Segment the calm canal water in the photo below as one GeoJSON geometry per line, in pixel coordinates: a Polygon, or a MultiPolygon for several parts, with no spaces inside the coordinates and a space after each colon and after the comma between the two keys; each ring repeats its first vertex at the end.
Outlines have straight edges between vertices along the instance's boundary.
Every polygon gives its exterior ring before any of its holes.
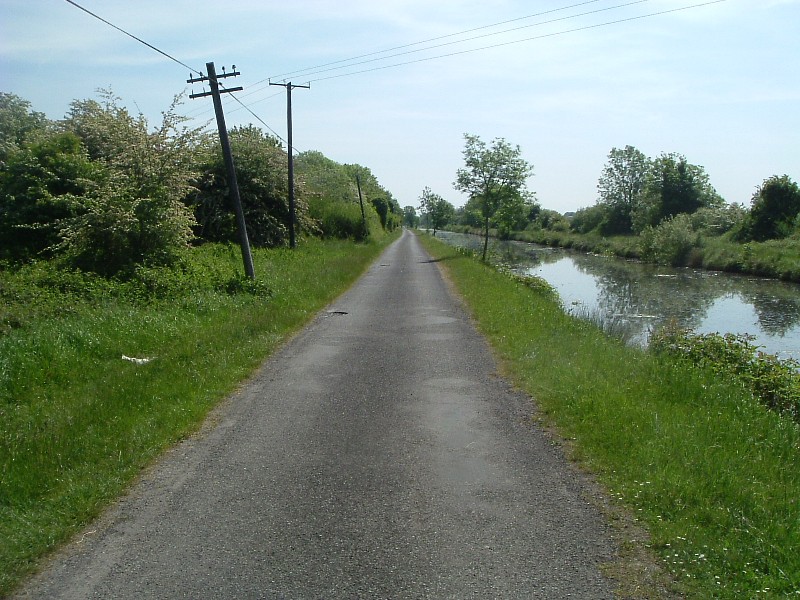
{"type": "MultiPolygon", "coordinates": [[[[632,330],[635,341],[643,345],[647,343],[650,332],[661,324],[673,319],[699,333],[717,332],[754,335],[754,344],[762,346],[764,351],[785,358],[800,359],[800,285],[773,280],[690,269],[679,269],[642,264],[617,258],[599,256],[517,242],[504,242],[492,240],[489,245],[495,261],[507,264],[514,272],[542,277],[558,291],[566,311],[579,315],[595,314],[608,321],[621,321],[632,330]]],[[[455,246],[477,249],[482,248],[482,239],[478,236],[439,232],[436,236],[455,246]]]]}

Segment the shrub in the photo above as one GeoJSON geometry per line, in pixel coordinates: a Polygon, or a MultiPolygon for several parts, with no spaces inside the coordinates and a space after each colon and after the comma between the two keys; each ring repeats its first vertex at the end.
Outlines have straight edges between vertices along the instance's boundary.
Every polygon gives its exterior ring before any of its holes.
{"type": "MultiPolygon", "coordinates": [[[[369,234],[369,229],[363,218],[360,206],[354,202],[334,201],[328,201],[320,197],[311,200],[309,204],[310,214],[318,222],[324,238],[330,238],[351,239],[359,241],[365,241],[369,234]]],[[[365,213],[369,212],[369,216],[377,222],[377,215],[372,207],[365,207],[365,213]]],[[[381,227],[378,221],[375,225],[381,227]]]]}
{"type": "Polygon", "coordinates": [[[81,199],[93,181],[101,178],[103,169],[90,161],[86,149],[74,133],[59,133],[11,150],[0,174],[0,256],[15,259],[26,259],[42,253],[58,242],[58,221],[82,213],[81,199]]]}
{"type": "Polygon", "coordinates": [[[642,232],[640,241],[642,250],[642,257],[646,260],[677,266],[681,266],[686,264],[692,249],[700,245],[700,237],[692,228],[690,215],[680,214],[665,220],[656,227],[647,226],[642,232]]]}
{"type": "Polygon", "coordinates": [[[702,207],[690,216],[692,226],[695,231],[702,232],[714,236],[718,236],[723,234],[736,228],[741,228],[747,220],[748,212],[741,204],[733,204],[720,207],[702,207]]]}
{"type": "Polygon", "coordinates": [[[758,189],[752,199],[750,231],[753,239],[757,241],[787,237],[792,234],[796,219],[800,213],[800,186],[785,175],[781,177],[774,176],[766,180],[758,189]]]}
{"type": "Polygon", "coordinates": [[[91,187],[80,200],[81,210],[75,215],[59,222],[62,241],[58,246],[76,266],[109,275],[131,271],[138,264],[159,265],[172,263],[186,246],[192,235],[193,216],[183,202],[196,175],[195,153],[201,133],[199,129],[189,129],[183,126],[185,119],[176,114],[178,99],[162,115],[162,123],[152,131],[148,130],[147,120],[141,115],[135,118],[117,104],[118,99],[107,91],[102,93],[103,104],[91,100],[74,102],[65,126],[72,129],[81,139],[94,163],[103,167],[105,175],[91,187]]]}
{"type": "Polygon", "coordinates": [[[753,342],[754,336],[716,333],[696,335],[689,329],[682,329],[671,323],[654,333],[650,341],[650,348],[655,352],[663,352],[686,359],[694,364],[727,378],[732,377],[739,381],[755,395],[768,408],[790,414],[794,419],[800,421],[800,362],[792,360],[780,360],[773,355],[763,353],[753,342]]]}
{"type": "Polygon", "coordinates": [[[580,209],[576,212],[571,221],[571,228],[578,233],[585,234],[595,230],[603,220],[605,215],[605,211],[604,206],[598,204],[594,206],[580,209]]]}
{"type": "Polygon", "coordinates": [[[113,275],[128,272],[137,265],[172,265],[187,246],[192,235],[191,226],[193,219],[190,210],[177,200],[166,198],[143,198],[133,195],[122,177],[113,177],[82,199],[82,214],[60,221],[60,234],[63,241],[56,246],[71,263],[80,268],[107,275],[113,275]]]}
{"type": "MultiPolygon", "coordinates": [[[[281,148],[278,141],[252,125],[245,127],[234,127],[229,135],[238,184],[240,197],[250,243],[257,247],[277,247],[287,244],[290,237],[290,216],[287,155],[281,148]]],[[[193,199],[195,214],[199,227],[199,235],[208,241],[229,242],[238,240],[238,227],[229,191],[226,167],[219,143],[214,141],[209,144],[203,169],[204,174],[197,183],[197,192],[193,199]]],[[[308,217],[308,210],[303,185],[295,185],[295,213],[297,230],[316,233],[314,221],[308,217]]]]}

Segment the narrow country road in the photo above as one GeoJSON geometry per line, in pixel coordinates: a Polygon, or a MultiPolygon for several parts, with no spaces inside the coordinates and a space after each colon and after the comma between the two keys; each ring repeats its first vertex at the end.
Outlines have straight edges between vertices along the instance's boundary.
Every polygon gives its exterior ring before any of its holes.
{"type": "Polygon", "coordinates": [[[22,598],[110,599],[179,598],[204,599],[509,598],[613,598],[613,585],[600,574],[599,565],[613,558],[614,549],[601,515],[583,498],[583,484],[540,430],[528,422],[533,405],[497,376],[489,349],[413,233],[405,232],[357,283],[263,366],[254,378],[214,415],[214,424],[173,450],[116,505],[54,560],[51,566],[18,594],[22,598]]]}

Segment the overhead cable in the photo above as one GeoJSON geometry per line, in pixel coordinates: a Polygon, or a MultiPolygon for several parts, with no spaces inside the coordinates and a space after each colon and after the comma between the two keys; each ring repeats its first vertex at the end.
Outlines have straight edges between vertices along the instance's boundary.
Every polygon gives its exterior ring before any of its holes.
{"type": "Polygon", "coordinates": [[[450,57],[492,49],[542,39],[623,23],[664,15],[720,3],[728,1],[729,0],[712,0],[707,2],[630,17],[571,29],[522,39],[505,42],[428,57],[381,66],[309,80],[311,83],[345,77],[392,68],[450,57]]]}
{"type": "Polygon", "coordinates": [[[202,75],[204,74],[200,71],[193,68],[162,50],[121,28],[78,4],[72,0],[65,0],[70,4],[106,24],[159,53],[171,60],[195,73],[202,75]]]}

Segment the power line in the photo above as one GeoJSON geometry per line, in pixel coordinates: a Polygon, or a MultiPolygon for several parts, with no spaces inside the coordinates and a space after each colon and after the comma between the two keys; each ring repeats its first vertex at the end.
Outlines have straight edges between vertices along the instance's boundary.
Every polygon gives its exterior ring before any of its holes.
{"type": "Polygon", "coordinates": [[[72,0],[65,0],[70,4],[106,24],[159,53],[171,60],[195,73],[203,75],[201,71],[193,68],[162,50],[121,28],[78,4],[72,0]]]}
{"type": "Polygon", "coordinates": [[[400,56],[404,56],[462,43],[513,32],[572,19],[584,16],[631,6],[651,1],[649,0],[633,0],[626,3],[581,13],[508,29],[499,32],[489,33],[418,49],[398,53],[379,58],[375,58],[363,61],[351,63],[343,66],[324,69],[306,74],[311,76],[328,72],[386,60],[400,56]]]}
{"type": "MultiPolygon", "coordinates": [[[[592,0],[517,18],[508,20],[430,39],[394,47],[389,49],[362,54],[354,57],[307,68],[273,77],[275,78],[298,74],[314,75],[326,72],[345,69],[372,62],[378,62],[418,52],[426,51],[441,47],[503,34],[540,25],[573,19],[583,16],[643,3],[650,0],[635,0],[627,3],[586,12],[487,34],[387,56],[357,63],[351,62],[357,59],[376,55],[452,37],[458,36],[477,31],[593,3],[600,0],[592,0]],[[341,63],[351,63],[341,66],[317,71],[313,70],[341,63]]],[[[465,50],[365,69],[313,79],[308,79],[309,83],[322,81],[423,62],[525,42],[619,23],[691,9],[728,0],[716,0],[657,12],[563,31],[465,50]]],[[[259,89],[253,89],[244,97],[264,91],[264,86],[259,89]]],[[[269,80],[261,80],[252,85],[257,86],[269,80]]]]}
{"type": "Polygon", "coordinates": [[[375,51],[345,59],[330,62],[296,71],[279,74],[257,82],[252,85],[257,85],[269,80],[292,76],[300,75],[309,71],[313,71],[341,63],[354,61],[359,59],[386,53],[436,41],[466,34],[532,18],[598,2],[604,0],[590,0],[555,9],[540,12],[525,16],[473,28],[466,30],[389,48],[384,50],[375,51]]]}
{"type": "MultiPolygon", "coordinates": [[[[202,77],[204,76],[203,72],[190,66],[162,50],[116,25],[78,4],[72,0],[65,1],[84,12],[137,41],[189,70],[191,72],[197,73],[202,77]]],[[[285,143],[287,142],[237,97],[231,96],[237,102],[255,118],[279,139],[285,143]]],[[[225,88],[222,84],[217,81],[221,91],[234,91],[225,88]]]]}
{"type": "MultiPolygon", "coordinates": [[[[205,108],[197,108],[183,113],[188,117],[194,117],[204,113],[209,113],[211,109],[205,108]]],[[[250,103],[251,107],[254,104],[266,101],[284,95],[282,91],[257,100],[250,103]]],[[[239,97],[248,97],[263,90],[256,90],[254,91],[246,92],[237,96],[232,96],[239,102],[239,97]]],[[[247,110],[247,106],[238,107],[227,111],[230,113],[236,112],[244,109],[247,110]]]]}
{"type": "Polygon", "coordinates": [[[712,0],[707,2],[635,16],[602,23],[584,26],[567,30],[506,42],[459,51],[382,66],[309,80],[310,83],[345,77],[392,68],[450,57],[487,50],[552,37],[628,22],[654,17],[720,3],[728,0],[712,0]]]}
{"type": "MultiPolygon", "coordinates": [[[[228,96],[239,104],[240,108],[229,111],[229,113],[244,109],[260,123],[270,131],[277,139],[286,144],[287,148],[289,147],[289,143],[269,125],[247,105],[242,102],[236,95],[228,96]]],[[[279,96],[283,96],[283,91],[278,93],[258,101],[267,100],[279,96]]],[[[227,92],[225,91],[230,91],[220,84],[220,91],[227,92]]],[[[297,153],[301,152],[294,146],[291,148],[297,153]]],[[[203,109],[203,112],[209,112],[209,109],[203,109]]],[[[186,116],[190,116],[189,112],[186,116]]]]}
{"type": "MultiPolygon", "coordinates": [[[[255,113],[246,105],[239,100],[236,96],[232,96],[233,99],[240,104],[242,108],[243,108],[255,118],[263,125],[274,135],[281,141],[287,145],[287,150],[290,151],[288,142],[276,132],[265,122],[255,113]]],[[[291,148],[293,149],[297,152],[297,148],[291,148]]]]}
{"type": "MultiPolygon", "coordinates": [[[[314,75],[327,72],[351,68],[359,65],[383,61],[401,56],[508,33],[541,25],[573,19],[578,17],[642,3],[650,0],[636,0],[623,4],[585,12],[573,15],[445,43],[359,62],[352,62],[361,58],[365,58],[466,34],[594,3],[602,0],[589,0],[579,3],[450,34],[336,61],[258,81],[252,86],[257,86],[274,78],[303,73],[314,75]],[[351,63],[336,67],[331,66],[342,63],[351,63]]],[[[724,2],[728,0],[712,0],[682,7],[575,28],[547,34],[416,59],[309,80],[309,83],[345,77],[481,51],[618,24],[692,9],[724,2]]],[[[162,50],[92,12],[72,0],[65,1],[84,12],[193,72],[203,76],[202,72],[188,65],[162,50]]],[[[289,153],[296,148],[290,148],[288,142],[284,139],[236,96],[232,96],[237,103],[287,146],[289,153]]],[[[261,92],[264,88],[250,91],[246,96],[261,92]]],[[[256,101],[261,102],[280,95],[276,94],[256,101]]]]}
{"type": "MultiPolygon", "coordinates": [[[[277,75],[255,82],[253,88],[275,79],[285,79],[301,75],[308,75],[310,70],[312,75],[328,71],[347,68],[368,62],[375,62],[406,54],[434,49],[441,46],[431,46],[419,50],[396,54],[358,63],[352,62],[359,59],[395,51],[466,34],[532,18],[566,10],[598,2],[604,0],[588,0],[583,2],[502,21],[428,39],[401,45],[323,64],[277,75]],[[322,71],[317,70],[342,63],[352,63],[322,71]]],[[[263,86],[249,92],[245,97],[262,91],[267,86],[263,86]]],[[[497,35],[517,29],[512,29],[485,35],[487,36],[497,35]]],[[[454,44],[472,40],[478,37],[450,42],[454,44]]],[[[521,28],[534,26],[539,24],[521,27],[521,28]]],[[[582,15],[573,15],[573,18],[582,15]]],[[[637,0],[641,2],[650,0],[637,0]]]]}
{"type": "MultiPolygon", "coordinates": [[[[272,133],[275,137],[288,146],[288,142],[272,128],[248,106],[241,101],[237,96],[231,94],[226,99],[230,98],[239,104],[241,108],[234,109],[228,112],[234,112],[238,110],[244,109],[272,133]]],[[[218,83],[221,92],[227,92],[234,91],[224,87],[222,83],[218,83]]],[[[191,111],[185,115],[188,116],[192,116],[192,114],[197,114],[197,111],[191,111]]],[[[270,97],[271,98],[277,96],[284,94],[281,92],[270,97]]],[[[202,109],[202,112],[209,112],[209,109],[202,109]]]]}
{"type": "MultiPolygon", "coordinates": [[[[319,69],[342,63],[351,63],[356,60],[424,44],[444,39],[458,36],[503,25],[578,7],[599,2],[605,0],[589,0],[582,2],[521,17],[506,20],[428,39],[393,47],[327,63],[291,72],[287,72],[260,80],[252,84],[250,92],[242,95],[246,97],[263,91],[267,86],[257,87],[274,79],[281,79],[285,81],[290,76],[302,75],[314,70],[315,75],[319,69]]],[[[344,65],[338,68],[342,69],[364,63],[355,63],[348,65],[344,65]]],[[[379,59],[375,61],[388,59],[401,54],[397,54],[379,59]]],[[[512,30],[487,35],[495,35],[508,32],[512,30]]],[[[432,49],[439,46],[433,46],[426,49],[432,49]]]]}

